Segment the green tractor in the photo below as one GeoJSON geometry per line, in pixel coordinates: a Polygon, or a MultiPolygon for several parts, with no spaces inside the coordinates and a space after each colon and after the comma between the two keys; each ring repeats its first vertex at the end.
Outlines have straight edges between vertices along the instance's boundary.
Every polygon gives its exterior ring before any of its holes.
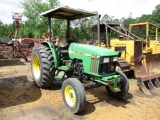
{"type": "MultiPolygon", "coordinates": [[[[115,98],[121,98],[127,93],[129,89],[129,85],[127,77],[121,72],[115,70],[116,65],[117,61],[118,53],[112,50],[107,49],[96,46],[87,45],[78,43],[75,42],[77,41],[69,38],[70,32],[70,21],[73,20],[91,16],[99,16],[95,13],[88,12],[80,9],[74,9],[67,7],[58,7],[60,8],[53,9],[40,14],[44,17],[48,17],[48,27],[49,34],[48,41],[34,47],[32,52],[31,59],[31,68],[32,76],[37,86],[41,88],[48,88],[52,86],[54,81],[61,80],[62,82],[62,97],[65,104],[68,109],[72,112],[76,114],[81,112],[85,109],[86,99],[85,88],[92,88],[101,86],[105,86],[108,94],[115,98]],[[67,31],[66,38],[56,40],[57,42],[56,44],[52,44],[51,39],[51,18],[66,19],[67,23],[67,31]]],[[[96,26],[99,27],[99,24],[96,26]]]]}

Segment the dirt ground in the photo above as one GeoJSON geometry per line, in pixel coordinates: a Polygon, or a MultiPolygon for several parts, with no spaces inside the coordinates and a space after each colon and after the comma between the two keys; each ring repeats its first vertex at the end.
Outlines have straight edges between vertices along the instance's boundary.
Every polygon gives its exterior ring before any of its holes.
{"type": "MultiPolygon", "coordinates": [[[[130,89],[127,95],[123,99],[119,100],[114,99],[109,97],[104,87],[94,88],[95,89],[86,90],[87,104],[85,109],[83,113],[79,115],[74,115],[66,109],[62,100],[61,91],[61,85],[57,84],[54,85],[53,89],[48,90],[42,89],[37,88],[32,79],[30,68],[30,63],[26,62],[22,59],[12,60],[4,60],[0,59],[0,120],[160,120],[160,94],[155,94],[151,96],[143,94],[139,89],[137,85],[137,81],[134,79],[129,79],[130,89]]],[[[160,93],[160,89],[157,89],[158,93],[160,93]]]]}

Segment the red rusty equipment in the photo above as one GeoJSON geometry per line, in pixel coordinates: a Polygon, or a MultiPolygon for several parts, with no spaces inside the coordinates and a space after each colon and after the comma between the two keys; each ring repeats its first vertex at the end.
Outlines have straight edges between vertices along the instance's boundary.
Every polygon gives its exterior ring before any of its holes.
{"type": "Polygon", "coordinates": [[[12,39],[0,38],[0,57],[3,58],[14,58],[16,57],[23,56],[26,61],[28,61],[28,58],[26,57],[30,56],[31,51],[32,53],[32,48],[36,45],[41,43],[42,42],[46,40],[47,39],[41,38],[23,38],[25,39],[19,38],[18,40],[17,36],[18,34],[19,22],[20,22],[22,18],[22,14],[21,13],[17,13],[13,12],[12,15],[12,19],[14,19],[15,25],[15,34],[14,39],[10,38],[12,39]]]}

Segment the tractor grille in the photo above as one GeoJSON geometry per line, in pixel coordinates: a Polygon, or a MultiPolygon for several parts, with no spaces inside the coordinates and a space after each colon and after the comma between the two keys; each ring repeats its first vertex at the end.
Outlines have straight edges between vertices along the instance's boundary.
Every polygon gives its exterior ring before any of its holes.
{"type": "Polygon", "coordinates": [[[115,72],[116,63],[102,63],[104,64],[100,64],[100,67],[99,74],[109,74],[115,72]]]}
{"type": "Polygon", "coordinates": [[[94,73],[97,73],[98,64],[99,64],[98,60],[94,59],[92,59],[91,62],[90,71],[94,73]]]}
{"type": "Polygon", "coordinates": [[[111,57],[101,57],[100,61],[99,70],[99,74],[109,74],[115,72],[115,68],[116,68],[117,61],[114,61],[114,57],[117,57],[115,56],[111,57]],[[104,58],[108,58],[109,58],[107,62],[107,59],[106,60],[104,63],[104,58]]]}

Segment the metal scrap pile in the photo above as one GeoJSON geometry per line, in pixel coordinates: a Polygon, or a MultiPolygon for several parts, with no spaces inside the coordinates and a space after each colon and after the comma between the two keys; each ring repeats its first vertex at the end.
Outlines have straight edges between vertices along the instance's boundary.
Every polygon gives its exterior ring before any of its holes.
{"type": "Polygon", "coordinates": [[[18,58],[22,57],[27,61],[28,61],[27,57],[30,56],[31,51],[32,53],[32,48],[36,45],[46,40],[42,38],[36,39],[38,38],[33,38],[17,39],[12,39],[0,38],[0,59],[16,58],[18,58]]]}

